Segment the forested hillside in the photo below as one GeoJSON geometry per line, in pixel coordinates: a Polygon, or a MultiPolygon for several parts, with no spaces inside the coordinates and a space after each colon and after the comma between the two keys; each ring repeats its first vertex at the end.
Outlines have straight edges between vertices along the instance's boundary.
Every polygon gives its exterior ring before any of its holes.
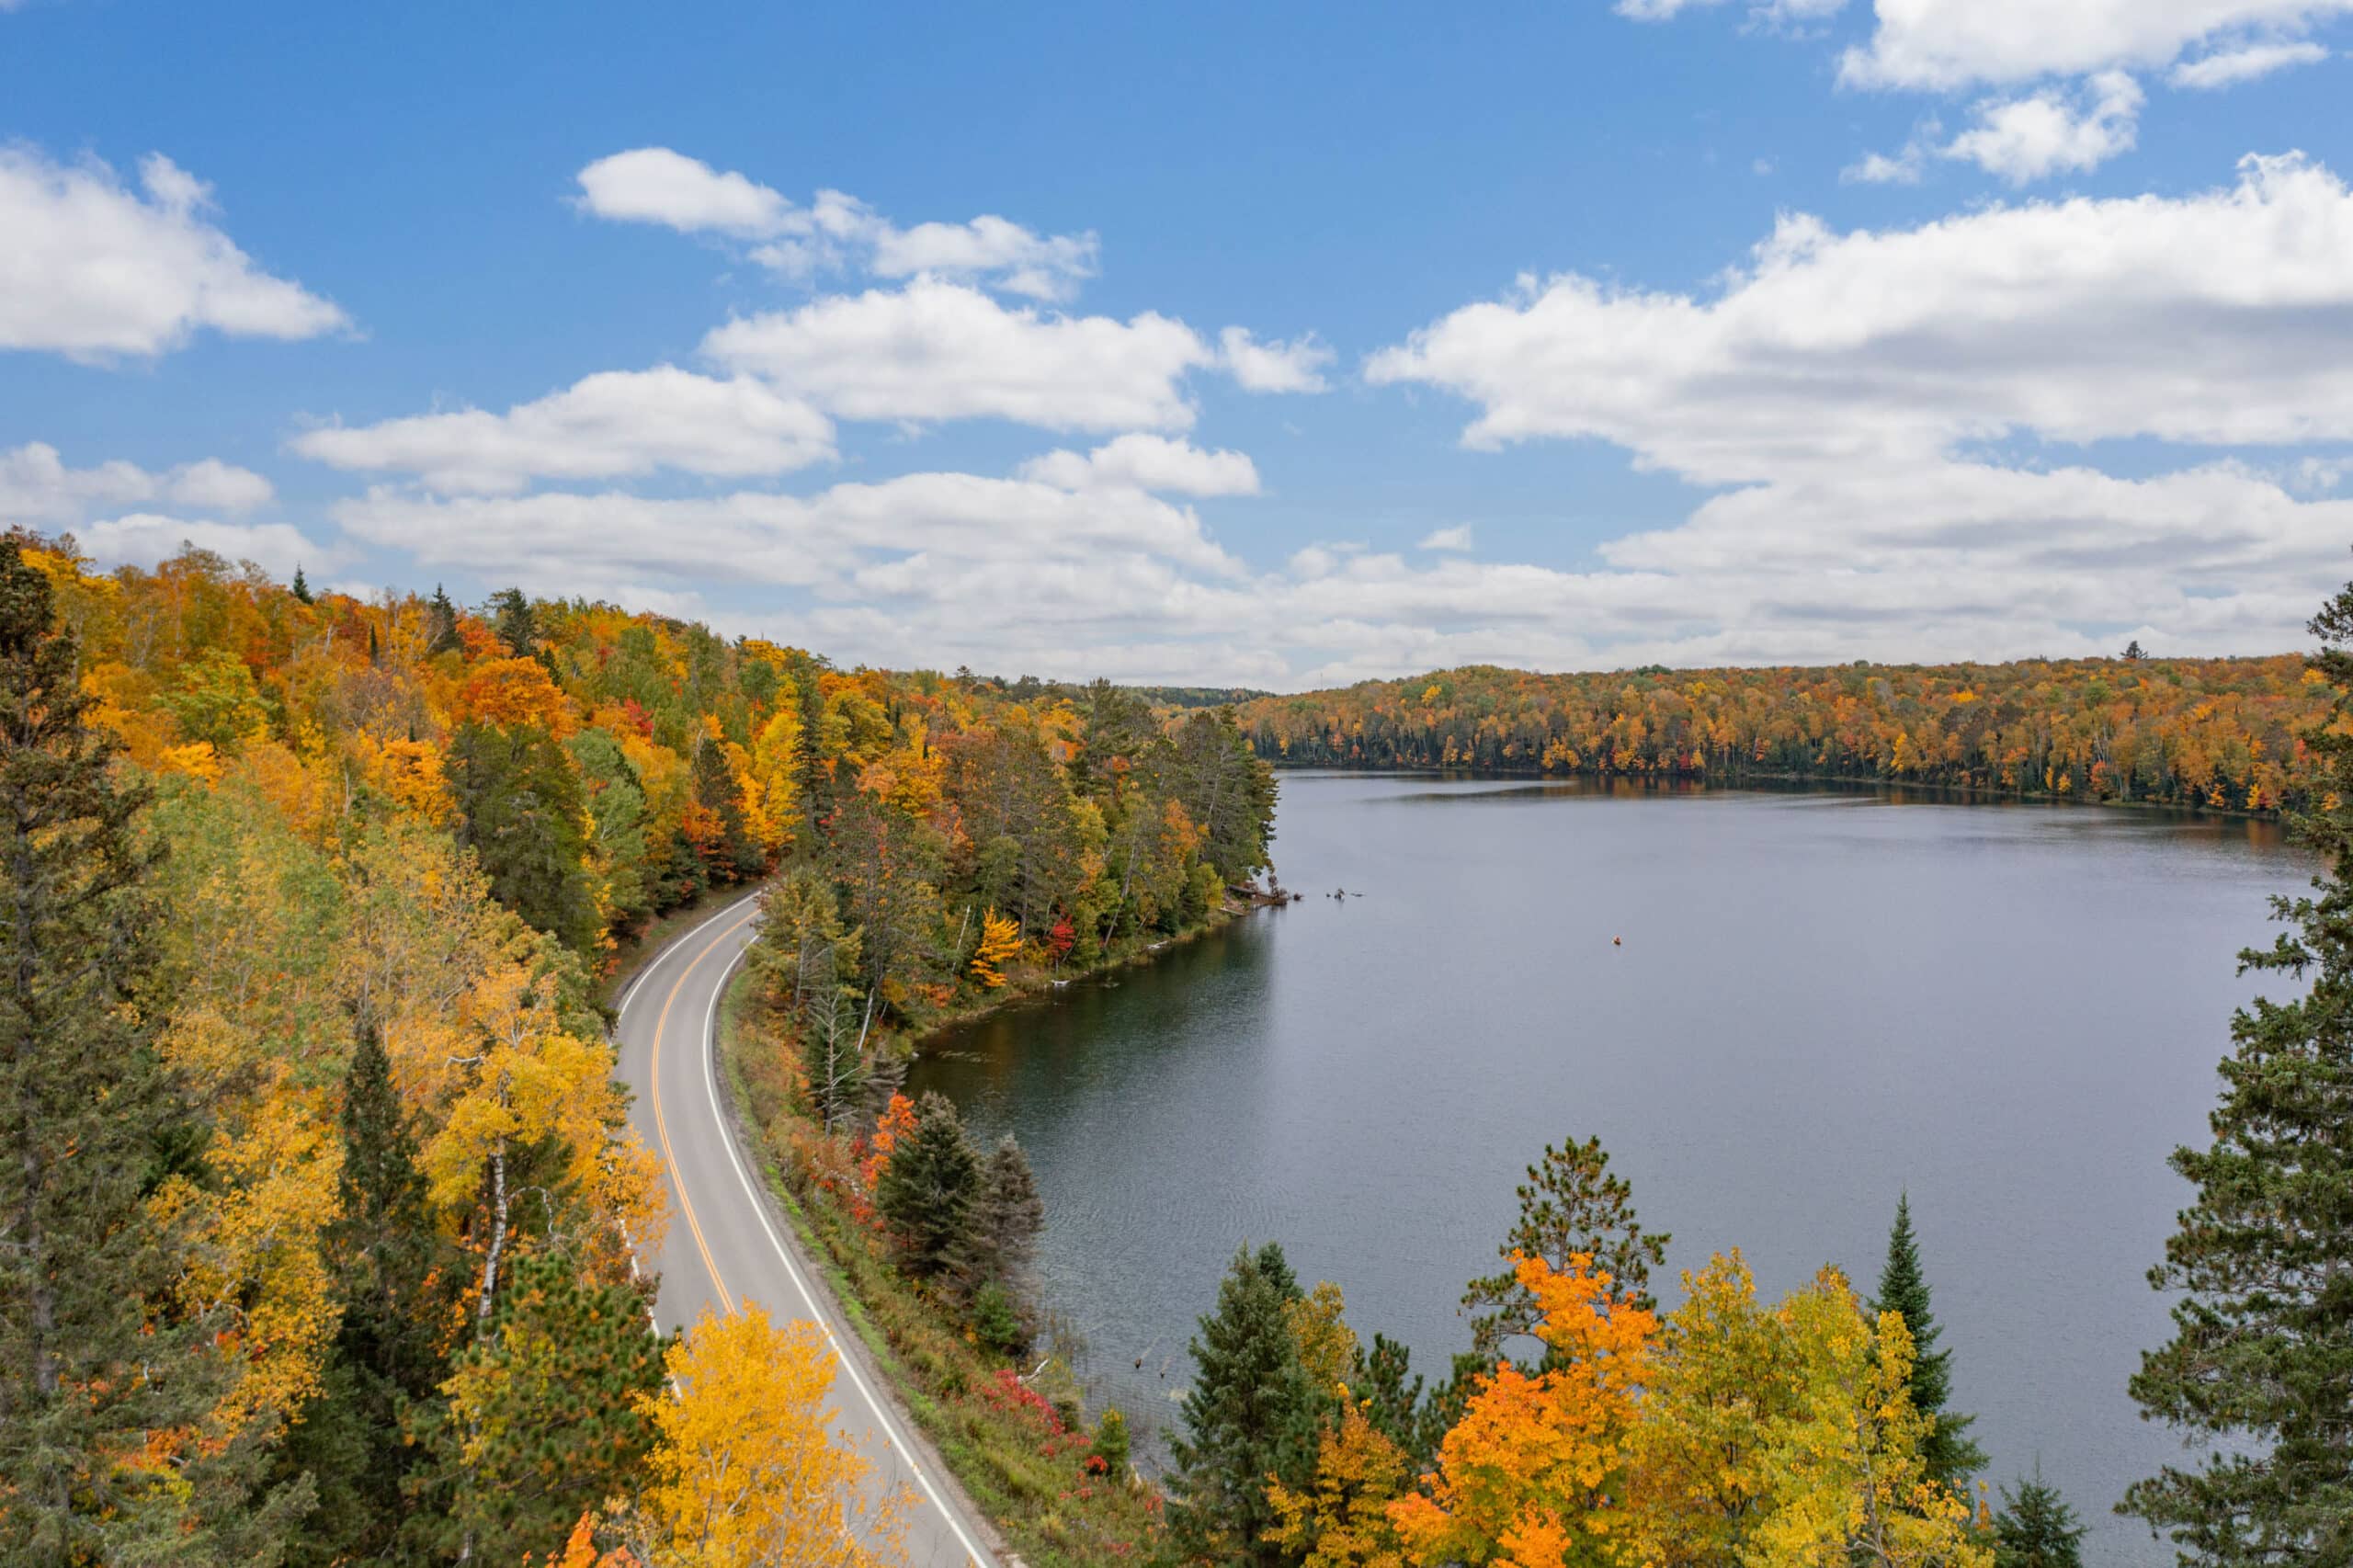
{"type": "Polygon", "coordinates": [[[2327,714],[2331,694],[2300,656],[2198,660],[2138,658],[1933,666],[1880,665],[1542,675],[1482,665],[1247,703],[1239,715],[1260,756],[1286,764],[1381,768],[1459,768],[1735,781],[1754,778],[1907,781],[2000,792],[2264,812],[2302,803],[2313,776],[2300,733],[2327,714]]]}
{"type": "MultiPolygon", "coordinates": [[[[190,551],[154,569],[97,573],[58,540],[0,537],[0,680],[10,951],[0,1111],[21,1157],[0,1173],[0,1542],[45,1561],[210,1563],[592,1560],[865,1562],[847,1543],[857,1466],[816,1416],[823,1341],[747,1317],[654,1339],[632,1263],[665,1222],[657,1167],[629,1133],[597,989],[651,918],[707,891],[780,873],[769,951],[798,933],[799,1015],[828,1040],[828,1106],[847,1123],[882,1108],[902,1043],[934,1019],[1199,925],[1267,864],[1273,786],[1226,715],[1161,717],[1138,696],[1105,686],[1012,696],[992,681],[863,670],[661,618],[508,592],[470,609],[437,593],[360,601],[190,551]],[[744,1556],[695,1556],[677,1544],[723,1514],[744,1556]]],[[[888,1176],[890,1150],[849,1139],[870,1188],[888,1176]]]]}

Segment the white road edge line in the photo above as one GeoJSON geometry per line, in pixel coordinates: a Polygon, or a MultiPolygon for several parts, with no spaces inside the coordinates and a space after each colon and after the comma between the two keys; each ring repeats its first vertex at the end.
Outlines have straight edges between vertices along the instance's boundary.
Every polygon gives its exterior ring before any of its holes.
{"type": "Polygon", "coordinates": [[[837,1359],[874,1415],[887,1439],[895,1449],[968,1554],[968,1563],[984,1565],[989,1562],[967,1535],[952,1508],[934,1487],[910,1445],[900,1436],[881,1403],[858,1371],[856,1360],[841,1345],[790,1253],[770,1223],[763,1197],[751,1182],[737,1152],[733,1130],[717,1094],[714,1063],[717,1044],[715,1028],[716,1006],[726,989],[728,979],[748,952],[748,942],[721,971],[707,1013],[702,1055],[707,1091],[724,1150],[762,1227],[814,1321],[822,1329],[837,1359]]]}

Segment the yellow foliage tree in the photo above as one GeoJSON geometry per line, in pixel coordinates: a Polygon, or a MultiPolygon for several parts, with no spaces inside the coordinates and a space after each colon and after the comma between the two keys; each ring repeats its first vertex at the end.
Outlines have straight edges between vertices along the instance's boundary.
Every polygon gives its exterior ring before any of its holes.
{"type": "Polygon", "coordinates": [[[1390,1506],[1407,1488],[1407,1456],[1370,1418],[1365,1404],[1349,1403],[1337,1427],[1326,1427],[1321,1436],[1312,1491],[1295,1492],[1273,1481],[1267,1493],[1279,1521],[1267,1534],[1267,1541],[1298,1555],[1302,1568],[1407,1568],[1403,1541],[1390,1517],[1390,1506]]]}
{"type": "Polygon", "coordinates": [[[1347,1380],[1353,1374],[1359,1342],[1344,1319],[1345,1302],[1340,1286],[1324,1280],[1307,1294],[1286,1302],[1285,1316],[1304,1367],[1321,1390],[1345,1396],[1347,1380]]]}
{"type": "Polygon", "coordinates": [[[1012,917],[1001,915],[992,909],[983,914],[980,946],[970,966],[972,974],[986,988],[1001,988],[1006,983],[1001,967],[1017,955],[1021,944],[1018,922],[1012,917]]]}
{"type": "Polygon", "coordinates": [[[836,1363],[816,1325],[801,1321],[776,1327],[760,1306],[723,1318],[706,1312],[665,1359],[676,1392],[647,1395],[641,1407],[658,1431],[635,1538],[649,1568],[882,1568],[903,1562],[904,1514],[911,1500],[901,1491],[870,1503],[860,1491],[871,1468],[864,1458],[836,1441],[825,1401],[836,1363]]]}

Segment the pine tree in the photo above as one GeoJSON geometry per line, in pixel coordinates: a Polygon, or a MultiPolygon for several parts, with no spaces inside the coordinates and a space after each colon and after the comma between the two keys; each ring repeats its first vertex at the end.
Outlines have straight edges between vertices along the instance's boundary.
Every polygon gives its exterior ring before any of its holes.
{"type": "Polygon", "coordinates": [[[1915,1356],[1909,1382],[1914,1408],[1934,1419],[1934,1429],[1921,1447],[1930,1480],[1963,1490],[1986,1461],[1982,1449],[1965,1435],[1975,1417],[1946,1410],[1950,1392],[1950,1351],[1936,1347],[1941,1333],[1931,1312],[1931,1290],[1923,1270],[1906,1194],[1901,1194],[1872,1312],[1900,1312],[1913,1338],[1915,1356]]]}
{"type": "Polygon", "coordinates": [[[2292,824],[2327,862],[2312,896],[2274,901],[2275,916],[2291,926],[2271,948],[2243,952],[2242,968],[2310,983],[2304,995],[2285,1003],[2258,999],[2234,1016],[2210,1148],[2179,1147],[2170,1163],[2198,1188],[2150,1282],[2176,1293],[2173,1339],[2145,1355],[2130,1388],[2147,1418],[2163,1420],[2214,1445],[2199,1470],[2170,1467],[2130,1488],[2120,1509],[2170,1533],[2182,1562],[2220,1564],[2341,1562],[2353,1544],[2353,1278],[2346,1266],[2353,1256],[2353,585],[2324,607],[2310,626],[2324,646],[2308,663],[2337,694],[2329,720],[2302,737],[2326,771],[2321,808],[2292,824]]]}
{"type": "Polygon", "coordinates": [[[1370,1346],[1360,1352],[1356,1373],[1350,1383],[1351,1392],[1363,1403],[1368,1418],[1408,1457],[1413,1473],[1420,1474],[1431,1467],[1446,1426],[1437,1419],[1438,1401],[1424,1397],[1424,1378],[1411,1373],[1410,1348],[1376,1332],[1370,1346]]]}
{"type": "MultiPolygon", "coordinates": [[[[1608,1174],[1608,1155],[1596,1136],[1583,1143],[1546,1148],[1539,1164],[1527,1167],[1528,1180],[1517,1188],[1521,1213],[1497,1252],[1508,1264],[1517,1253],[1542,1258],[1557,1272],[1570,1272],[1572,1255],[1586,1254],[1645,1311],[1655,1306],[1647,1290],[1650,1268],[1662,1266],[1670,1235],[1644,1233],[1635,1215],[1627,1181],[1608,1174]]],[[[1507,1340],[1533,1336],[1542,1315],[1511,1267],[1470,1283],[1461,1301],[1464,1309],[1488,1308],[1472,1321],[1473,1346],[1483,1371],[1490,1371],[1507,1340]]]]}
{"type": "Polygon", "coordinates": [[[1279,1518],[1266,1494],[1270,1473],[1296,1489],[1312,1476],[1319,1419],[1326,1402],[1302,1364],[1284,1309],[1297,1289],[1279,1247],[1270,1244],[1255,1255],[1245,1246],[1238,1251],[1220,1289],[1217,1311],[1199,1320],[1199,1331],[1189,1346],[1198,1371],[1180,1408],[1181,1435],[1170,1440],[1175,1470],[1169,1480],[1168,1518],[1172,1540],[1184,1562],[1272,1568],[1291,1560],[1290,1553],[1262,1539],[1279,1518]]]}
{"type": "Polygon", "coordinates": [[[877,1185],[876,1204],[895,1236],[902,1267],[918,1278],[932,1278],[951,1274],[965,1251],[972,1210],[981,1185],[981,1165],[952,1103],[937,1092],[926,1094],[918,1105],[915,1129],[895,1146],[877,1185]]]}
{"type": "Polygon", "coordinates": [[[406,1433],[426,1453],[407,1485],[415,1503],[406,1526],[411,1543],[486,1563],[518,1563],[527,1552],[552,1560],[578,1517],[631,1488],[655,1433],[639,1399],[662,1389],[666,1340],[649,1332],[646,1296],[639,1287],[601,1285],[579,1277],[569,1258],[546,1253],[517,1262],[484,1334],[460,1357],[446,1384],[449,1403],[410,1407],[406,1433]]]}
{"type": "Polygon", "coordinates": [[[977,1189],[968,1218],[961,1264],[968,1289],[974,1292],[977,1312],[979,1294],[994,1288],[1001,1296],[1016,1328],[1010,1338],[998,1335],[1009,1352],[1028,1346],[1034,1312],[1030,1282],[1038,1239],[1043,1228],[1044,1210],[1029,1162],[1014,1137],[1006,1133],[982,1164],[977,1189]]]}
{"type": "Polygon", "coordinates": [[[162,1184],[200,1176],[206,1129],[155,1051],[155,915],[144,888],[153,859],[139,843],[135,820],[148,797],[111,777],[114,744],[82,724],[86,707],[72,638],[54,629],[52,587],[16,536],[0,536],[0,1561],[64,1564],[153,1559],[167,1551],[188,1562],[278,1560],[282,1534],[311,1496],[300,1481],[257,1497],[266,1422],[231,1437],[212,1430],[210,1415],[236,1368],[217,1340],[226,1319],[175,1305],[171,1289],[193,1239],[159,1219],[147,1201],[162,1184]]]}
{"type": "Polygon", "coordinates": [[[2021,1479],[2015,1492],[2006,1485],[2001,1492],[2002,1506],[1994,1517],[1995,1568],[2081,1568],[2080,1541],[2087,1531],[2056,1489],[2042,1483],[2039,1465],[2032,1480],[2021,1479]]]}
{"type": "Polygon", "coordinates": [[[305,578],[301,566],[298,562],[290,587],[290,595],[300,603],[310,605],[315,601],[305,578]]]}
{"type": "Polygon", "coordinates": [[[698,738],[692,757],[692,776],[696,801],[719,823],[720,834],[710,849],[719,862],[712,869],[730,881],[756,875],[764,867],[763,854],[748,835],[739,786],[718,743],[705,736],[698,738]]]}

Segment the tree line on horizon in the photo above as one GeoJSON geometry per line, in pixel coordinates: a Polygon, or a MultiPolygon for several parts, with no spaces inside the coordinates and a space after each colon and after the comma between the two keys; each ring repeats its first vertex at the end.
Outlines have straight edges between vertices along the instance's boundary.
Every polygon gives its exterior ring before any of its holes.
{"type": "Polygon", "coordinates": [[[1904,782],[1995,793],[2268,813],[2313,805],[2320,769],[2304,733],[2329,713],[2334,692],[2302,657],[2181,659],[2146,657],[2136,643],[2121,658],[1931,665],[1881,664],[1675,670],[1654,665],[1630,671],[1547,675],[1481,665],[1246,702],[1236,712],[1258,754],[1283,766],[1449,769],[1732,783],[1751,779],[1904,782]]]}

